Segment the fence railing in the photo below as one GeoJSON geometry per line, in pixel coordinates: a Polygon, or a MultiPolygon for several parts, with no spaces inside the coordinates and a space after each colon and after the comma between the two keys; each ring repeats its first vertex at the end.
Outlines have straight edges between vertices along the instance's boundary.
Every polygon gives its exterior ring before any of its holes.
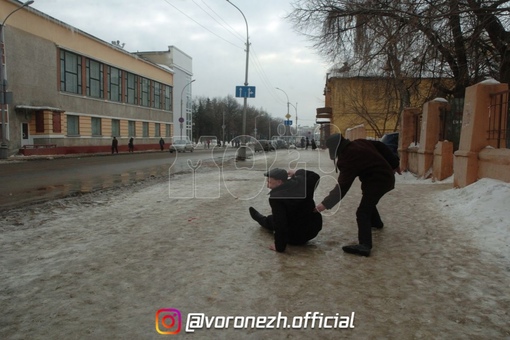
{"type": "Polygon", "coordinates": [[[456,98],[449,101],[450,105],[440,108],[440,115],[441,123],[440,127],[439,140],[443,141],[447,140],[453,143],[454,151],[458,150],[460,140],[460,136],[462,124],[463,110],[464,102],[464,98],[456,98]]]}
{"type": "Polygon", "coordinates": [[[510,91],[505,91],[492,94],[489,109],[489,129],[487,132],[487,139],[490,141],[495,141],[495,148],[508,148],[510,145],[510,136],[508,132],[510,129],[510,121],[509,117],[510,113],[509,108],[509,101],[510,91]]]}

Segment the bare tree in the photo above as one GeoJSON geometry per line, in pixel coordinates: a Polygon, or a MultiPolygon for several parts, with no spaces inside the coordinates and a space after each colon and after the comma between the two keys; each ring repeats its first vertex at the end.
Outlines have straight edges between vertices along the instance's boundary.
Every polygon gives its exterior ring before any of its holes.
{"type": "MultiPolygon", "coordinates": [[[[242,134],[242,107],[234,97],[230,96],[223,98],[213,98],[199,97],[194,100],[193,108],[194,136],[207,135],[213,135],[219,137],[223,137],[223,120],[225,123],[225,136],[226,140],[230,140],[235,137],[242,134]]],[[[265,124],[270,124],[275,126],[274,130],[280,121],[276,119],[272,119],[268,113],[264,110],[248,106],[247,111],[247,131],[253,131],[255,127],[255,116],[266,117],[265,124]]]]}
{"type": "Polygon", "coordinates": [[[362,75],[390,73],[396,80],[407,78],[454,78],[454,86],[448,87],[438,83],[439,89],[455,97],[462,97],[466,87],[487,77],[491,76],[503,82],[510,82],[510,52],[508,48],[510,42],[508,1],[464,0],[297,0],[293,2],[294,10],[287,16],[293,23],[296,29],[310,38],[321,55],[335,62],[349,61],[350,68],[362,75]]]}

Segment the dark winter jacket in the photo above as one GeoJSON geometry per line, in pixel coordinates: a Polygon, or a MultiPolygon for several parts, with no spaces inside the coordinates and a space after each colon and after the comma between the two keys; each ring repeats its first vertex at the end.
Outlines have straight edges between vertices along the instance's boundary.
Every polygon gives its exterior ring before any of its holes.
{"type": "Polygon", "coordinates": [[[340,172],[337,185],[321,203],[329,210],[335,205],[346,195],[356,177],[359,177],[363,195],[378,194],[383,194],[393,189],[395,184],[394,169],[399,166],[399,160],[383,142],[360,139],[352,141],[342,138],[339,146],[337,152],[338,159],[336,165],[340,172]]]}
{"type": "Polygon", "coordinates": [[[322,214],[313,211],[315,207],[315,203],[313,199],[313,194],[316,186],[319,181],[320,176],[314,172],[301,169],[296,171],[294,176],[285,182],[280,186],[271,190],[269,201],[271,207],[275,229],[274,235],[275,239],[275,247],[277,251],[282,252],[285,250],[287,244],[302,244],[315,237],[322,228],[322,214]]]}

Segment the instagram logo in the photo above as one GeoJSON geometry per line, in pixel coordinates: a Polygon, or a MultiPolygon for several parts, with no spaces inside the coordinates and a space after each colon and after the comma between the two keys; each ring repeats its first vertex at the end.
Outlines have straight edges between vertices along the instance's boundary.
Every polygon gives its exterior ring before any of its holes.
{"type": "Polygon", "coordinates": [[[168,308],[160,309],[156,312],[155,325],[156,329],[159,334],[178,334],[181,329],[181,314],[178,309],[168,308]]]}

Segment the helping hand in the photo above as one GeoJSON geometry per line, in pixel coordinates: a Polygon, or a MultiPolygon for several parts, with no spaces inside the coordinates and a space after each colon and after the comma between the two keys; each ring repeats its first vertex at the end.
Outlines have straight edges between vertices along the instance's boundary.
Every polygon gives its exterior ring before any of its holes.
{"type": "Polygon", "coordinates": [[[327,209],[326,208],[326,207],[321,203],[319,204],[315,207],[314,212],[319,212],[319,213],[327,209]]]}

